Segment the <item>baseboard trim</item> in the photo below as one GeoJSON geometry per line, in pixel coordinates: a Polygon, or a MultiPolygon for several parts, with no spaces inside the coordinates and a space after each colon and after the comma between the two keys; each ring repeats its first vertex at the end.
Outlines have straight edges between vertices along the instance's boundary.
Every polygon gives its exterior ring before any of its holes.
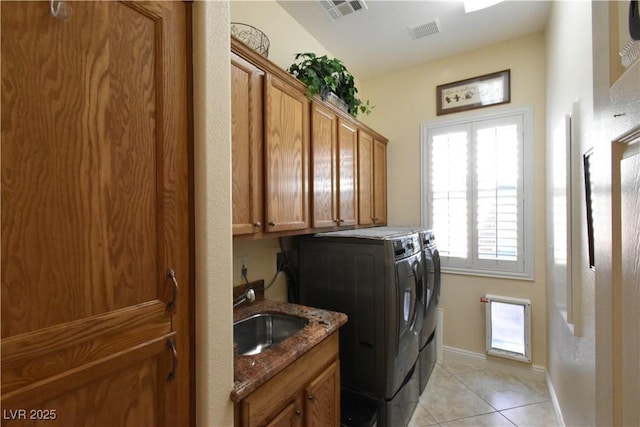
{"type": "Polygon", "coordinates": [[[446,360],[459,362],[477,366],[478,368],[493,369],[527,378],[542,380],[546,380],[546,370],[544,367],[495,357],[488,357],[484,354],[473,352],[463,349],[443,345],[443,359],[446,360]]]}
{"type": "Polygon", "coordinates": [[[559,425],[559,426],[564,427],[566,426],[559,403],[551,378],[546,370],[545,375],[545,379],[551,399],[559,425]]]}

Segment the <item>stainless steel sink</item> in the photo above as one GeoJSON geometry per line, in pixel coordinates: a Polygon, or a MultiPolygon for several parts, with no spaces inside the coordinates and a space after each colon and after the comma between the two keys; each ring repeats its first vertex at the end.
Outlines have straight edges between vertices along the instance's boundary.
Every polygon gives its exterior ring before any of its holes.
{"type": "Polygon", "coordinates": [[[259,313],[234,323],[233,328],[234,343],[237,347],[237,351],[239,355],[255,355],[295,334],[297,332],[304,328],[308,321],[307,319],[280,314],[268,313],[259,313]]]}

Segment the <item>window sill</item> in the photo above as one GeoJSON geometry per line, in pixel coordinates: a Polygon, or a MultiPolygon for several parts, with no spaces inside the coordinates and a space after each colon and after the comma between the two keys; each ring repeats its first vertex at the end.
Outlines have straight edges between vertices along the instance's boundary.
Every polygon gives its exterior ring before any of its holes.
{"type": "Polygon", "coordinates": [[[493,271],[465,269],[459,268],[447,267],[441,266],[441,272],[445,274],[451,274],[472,276],[483,277],[491,277],[496,278],[517,280],[526,281],[534,281],[534,274],[511,272],[505,272],[493,271]]]}

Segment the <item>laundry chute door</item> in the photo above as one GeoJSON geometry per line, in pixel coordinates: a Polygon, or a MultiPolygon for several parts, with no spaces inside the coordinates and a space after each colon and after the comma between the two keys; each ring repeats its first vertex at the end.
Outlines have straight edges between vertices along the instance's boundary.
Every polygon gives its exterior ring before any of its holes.
{"type": "Polygon", "coordinates": [[[65,21],[52,16],[61,2],[26,2],[1,2],[2,102],[1,190],[2,268],[1,297],[1,393],[4,425],[97,426],[157,426],[189,424],[189,327],[187,304],[189,300],[189,210],[187,91],[187,5],[182,2],[64,2],[62,7],[72,6],[72,15],[65,21]]]}

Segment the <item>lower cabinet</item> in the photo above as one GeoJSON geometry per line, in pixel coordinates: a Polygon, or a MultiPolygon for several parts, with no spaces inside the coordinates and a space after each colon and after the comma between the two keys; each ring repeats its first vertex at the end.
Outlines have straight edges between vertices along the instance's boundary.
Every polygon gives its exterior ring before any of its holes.
{"type": "Polygon", "coordinates": [[[340,369],[338,355],[338,331],[330,336],[253,392],[237,404],[235,426],[240,427],[260,426],[275,427],[293,426],[298,427],[327,427],[340,425],[340,369]]]}

